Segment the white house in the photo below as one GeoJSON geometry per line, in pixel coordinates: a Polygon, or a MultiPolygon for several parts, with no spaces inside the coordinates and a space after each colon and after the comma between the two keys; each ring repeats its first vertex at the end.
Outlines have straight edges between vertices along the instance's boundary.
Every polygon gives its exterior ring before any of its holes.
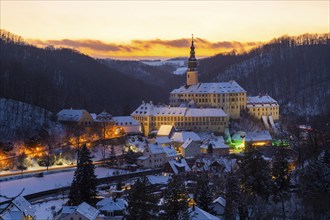
{"type": "Polygon", "coordinates": [[[200,139],[199,135],[194,132],[186,131],[183,131],[179,132],[174,132],[172,136],[171,135],[171,140],[173,144],[173,145],[177,151],[177,152],[182,153],[181,151],[181,147],[184,142],[189,139],[197,143],[200,143],[201,141],[201,137],[200,139]]]}
{"type": "Polygon", "coordinates": [[[20,196],[18,197],[17,197],[9,203],[7,207],[5,207],[2,211],[0,215],[0,219],[5,220],[15,220],[30,219],[34,219],[36,210],[35,209],[24,197],[20,196]]]}
{"type": "Polygon", "coordinates": [[[208,154],[206,153],[210,153],[214,155],[229,155],[229,146],[225,144],[224,138],[221,136],[220,136],[215,139],[213,139],[206,143],[201,146],[201,153],[208,154]]]}
{"type": "Polygon", "coordinates": [[[165,173],[179,174],[180,173],[192,171],[191,170],[189,166],[184,158],[179,158],[181,159],[173,160],[169,160],[165,165],[163,171],[165,173]]]}
{"type": "Polygon", "coordinates": [[[141,134],[141,124],[132,117],[130,116],[116,116],[112,117],[112,119],[115,123],[118,126],[122,127],[124,130],[126,134],[141,134]]]}
{"type": "Polygon", "coordinates": [[[85,202],[84,202],[77,206],[63,206],[59,213],[55,219],[68,220],[95,220],[97,217],[99,213],[99,211],[90,205],[85,202]]]}
{"type": "Polygon", "coordinates": [[[125,212],[126,208],[128,205],[127,201],[121,198],[105,198],[101,200],[96,204],[96,207],[100,212],[99,218],[97,219],[117,220],[124,219],[125,212]]]}
{"type": "Polygon", "coordinates": [[[181,153],[184,158],[189,158],[194,157],[199,154],[201,153],[200,145],[200,141],[193,141],[193,139],[189,138],[181,145],[180,150],[181,153]]]}
{"type": "Polygon", "coordinates": [[[211,205],[217,216],[223,216],[225,212],[226,202],[226,201],[223,197],[219,196],[218,198],[213,201],[212,205],[211,205]]]}
{"type": "Polygon", "coordinates": [[[188,213],[189,211],[189,220],[219,220],[221,219],[205,211],[194,205],[193,207],[189,208],[188,213]]]}
{"type": "Polygon", "coordinates": [[[138,158],[137,159],[137,164],[145,168],[162,168],[166,162],[177,157],[177,154],[175,150],[172,146],[163,146],[156,144],[148,144],[145,148],[142,156],[138,158]]]}

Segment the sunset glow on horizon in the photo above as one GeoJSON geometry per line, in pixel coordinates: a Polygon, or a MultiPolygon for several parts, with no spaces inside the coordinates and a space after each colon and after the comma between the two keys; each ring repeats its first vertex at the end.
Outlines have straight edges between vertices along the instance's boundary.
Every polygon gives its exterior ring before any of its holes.
{"type": "Polygon", "coordinates": [[[197,56],[208,56],[233,50],[240,51],[248,50],[272,39],[286,34],[294,36],[306,33],[329,33],[329,1],[92,1],[13,1],[1,0],[1,28],[24,38],[27,42],[42,47],[49,45],[53,45],[57,47],[70,47],[95,57],[164,57],[187,56],[187,50],[192,32],[196,35],[197,56]]]}

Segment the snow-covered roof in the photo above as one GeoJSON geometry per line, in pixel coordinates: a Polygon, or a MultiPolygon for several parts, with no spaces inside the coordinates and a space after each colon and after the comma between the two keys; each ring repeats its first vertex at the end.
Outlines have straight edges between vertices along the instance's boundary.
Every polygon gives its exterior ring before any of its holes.
{"type": "Polygon", "coordinates": [[[151,153],[154,154],[160,154],[164,153],[164,150],[162,146],[157,144],[148,144],[148,147],[151,153]]]}
{"type": "Polygon", "coordinates": [[[23,212],[25,216],[35,216],[36,209],[35,211],[35,209],[24,197],[20,196],[18,197],[16,197],[12,202],[19,210],[23,212]]]}
{"type": "Polygon", "coordinates": [[[188,138],[182,145],[181,147],[185,149],[191,144],[193,140],[190,138],[188,138]]]}
{"type": "Polygon", "coordinates": [[[130,115],[135,116],[172,116],[193,117],[201,117],[205,116],[210,117],[228,117],[228,116],[222,109],[218,108],[194,108],[182,107],[160,106],[156,106],[151,103],[143,103],[130,115]]]}
{"type": "Polygon", "coordinates": [[[178,174],[179,172],[177,168],[180,167],[184,167],[186,172],[192,171],[191,170],[189,166],[184,158],[183,158],[179,160],[169,160],[168,162],[172,169],[175,174],[178,174]]]}
{"type": "Polygon", "coordinates": [[[140,160],[145,160],[149,158],[148,156],[141,156],[136,159],[140,160]]]}
{"type": "Polygon", "coordinates": [[[219,196],[218,198],[213,201],[213,203],[218,203],[222,206],[225,207],[226,205],[226,201],[223,197],[219,196]]]}
{"type": "Polygon", "coordinates": [[[84,114],[85,113],[90,114],[85,110],[68,109],[64,109],[57,113],[58,120],[61,121],[79,121],[84,114]]]}
{"type": "Polygon", "coordinates": [[[221,219],[203,210],[196,206],[194,207],[189,208],[189,220],[219,220],[221,219]]]}
{"type": "Polygon", "coordinates": [[[97,114],[95,113],[90,113],[90,114],[94,121],[98,120],[97,119],[97,114]]]}
{"type": "Polygon", "coordinates": [[[272,139],[271,135],[270,135],[269,131],[259,131],[257,132],[247,132],[245,137],[245,141],[247,142],[252,141],[271,141],[272,139]]]}
{"type": "Polygon", "coordinates": [[[222,158],[210,158],[212,159],[206,158],[202,158],[197,160],[196,163],[202,162],[204,165],[201,167],[197,167],[196,164],[192,167],[193,170],[202,171],[206,171],[210,170],[210,166],[215,162],[222,165],[224,168],[223,172],[231,172],[237,165],[237,160],[235,159],[231,159],[220,157],[222,158]]]}
{"type": "Polygon", "coordinates": [[[161,125],[157,133],[157,136],[169,136],[172,131],[174,128],[172,125],[161,125]]]}
{"type": "Polygon", "coordinates": [[[82,203],[77,207],[76,211],[85,217],[90,220],[95,220],[97,216],[99,213],[99,211],[87,203],[85,202],[82,203]]]}
{"type": "Polygon", "coordinates": [[[64,214],[70,214],[74,212],[76,210],[77,206],[63,206],[62,209],[61,213],[64,214]]]}
{"type": "Polygon", "coordinates": [[[101,122],[103,121],[107,122],[108,121],[112,121],[112,115],[105,111],[101,112],[101,113],[97,115],[96,120],[101,122]]]}
{"type": "Polygon", "coordinates": [[[177,156],[177,152],[176,151],[174,148],[174,147],[169,146],[165,146],[164,148],[163,146],[163,149],[167,157],[175,157],[177,156]]]}
{"type": "Polygon", "coordinates": [[[195,94],[207,94],[211,93],[216,94],[233,93],[237,93],[246,92],[236,81],[232,80],[228,82],[219,82],[203,83],[199,83],[194,85],[186,86],[182,86],[177,89],[175,89],[170,93],[175,94],[188,94],[186,93],[195,94]]]}
{"type": "Polygon", "coordinates": [[[0,219],[5,220],[19,220],[24,219],[24,216],[22,211],[16,210],[8,210],[0,214],[0,219]]]}
{"type": "Polygon", "coordinates": [[[161,144],[169,143],[172,141],[168,138],[170,137],[164,136],[160,137],[156,137],[155,140],[156,143],[161,144]]]}
{"type": "Polygon", "coordinates": [[[191,139],[194,141],[201,141],[201,139],[198,134],[197,134],[194,132],[183,131],[181,132],[174,132],[174,133],[171,138],[172,141],[177,142],[183,143],[188,139],[190,138],[191,139]]]}
{"type": "Polygon", "coordinates": [[[127,205],[128,205],[127,201],[121,198],[118,198],[114,200],[113,198],[104,198],[95,205],[98,207],[100,207],[99,210],[104,211],[124,210],[125,210],[127,205]]]}
{"type": "Polygon", "coordinates": [[[139,125],[141,124],[137,121],[131,116],[115,116],[111,119],[113,119],[113,121],[115,121],[117,125],[139,125]]]}
{"type": "Polygon", "coordinates": [[[277,101],[273,99],[273,98],[268,95],[260,95],[258,96],[248,96],[247,99],[247,106],[251,108],[251,107],[255,107],[278,106],[278,105],[277,101]]]}
{"type": "Polygon", "coordinates": [[[214,149],[219,148],[229,148],[229,146],[225,144],[225,142],[223,136],[220,136],[215,139],[211,139],[208,143],[201,146],[201,148],[203,148],[207,149],[210,143],[211,145],[212,143],[212,146],[214,149]]]}

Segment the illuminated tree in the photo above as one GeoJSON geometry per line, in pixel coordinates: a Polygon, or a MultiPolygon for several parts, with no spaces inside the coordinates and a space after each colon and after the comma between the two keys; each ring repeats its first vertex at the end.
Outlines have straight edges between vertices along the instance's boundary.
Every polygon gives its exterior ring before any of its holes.
{"type": "Polygon", "coordinates": [[[93,200],[96,195],[96,190],[97,180],[96,176],[94,172],[95,168],[93,164],[91,159],[90,152],[86,146],[86,144],[84,144],[81,149],[78,160],[77,168],[74,174],[74,177],[71,186],[69,194],[69,198],[68,205],[78,205],[83,202],[86,202],[93,205],[93,200]]]}

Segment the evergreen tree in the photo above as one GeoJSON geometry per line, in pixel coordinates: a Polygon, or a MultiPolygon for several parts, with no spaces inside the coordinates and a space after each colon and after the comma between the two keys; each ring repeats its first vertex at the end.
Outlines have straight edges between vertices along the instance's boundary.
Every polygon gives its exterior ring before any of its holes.
{"type": "Polygon", "coordinates": [[[303,203],[304,217],[306,219],[330,219],[330,207],[329,203],[330,199],[330,148],[329,148],[323,152],[322,152],[318,158],[313,158],[302,172],[300,177],[299,190],[299,194],[302,199],[303,203]]]}
{"type": "Polygon", "coordinates": [[[174,175],[170,180],[168,184],[167,188],[164,193],[163,208],[163,209],[165,213],[166,219],[177,220],[188,220],[189,218],[188,207],[188,201],[189,197],[187,192],[183,181],[180,176],[174,175]]]}
{"type": "Polygon", "coordinates": [[[203,173],[200,177],[197,182],[194,198],[196,202],[200,208],[207,212],[213,213],[212,204],[213,198],[209,184],[209,177],[208,173],[203,173]]]}
{"type": "Polygon", "coordinates": [[[288,193],[290,180],[289,165],[285,147],[278,147],[275,156],[273,160],[272,174],[273,178],[273,199],[275,203],[280,202],[282,203],[282,207],[283,217],[285,220],[285,210],[284,201],[289,198],[289,191],[288,193]]]}
{"type": "Polygon", "coordinates": [[[96,195],[96,190],[97,180],[96,176],[94,172],[95,168],[93,164],[91,159],[90,152],[86,146],[87,145],[83,145],[80,151],[77,167],[76,171],[75,171],[69,194],[69,198],[68,205],[78,205],[83,202],[86,202],[93,205],[93,200],[96,195]]]}
{"type": "Polygon", "coordinates": [[[152,193],[153,193],[153,187],[150,183],[147,177],[145,177],[141,179],[137,179],[131,190],[129,192],[127,199],[128,204],[127,211],[128,212],[127,217],[128,220],[138,220],[151,219],[155,217],[155,216],[158,200],[152,193]]]}
{"type": "Polygon", "coordinates": [[[226,186],[226,199],[225,214],[225,218],[229,220],[233,220],[236,219],[239,204],[240,196],[240,191],[239,182],[238,178],[236,174],[232,172],[230,172],[227,177],[226,186]]]}
{"type": "Polygon", "coordinates": [[[261,153],[257,150],[251,146],[247,146],[244,155],[240,168],[241,176],[241,181],[242,189],[249,197],[253,197],[260,196],[267,201],[270,194],[271,184],[271,173],[268,162],[263,159],[261,153]]]}

